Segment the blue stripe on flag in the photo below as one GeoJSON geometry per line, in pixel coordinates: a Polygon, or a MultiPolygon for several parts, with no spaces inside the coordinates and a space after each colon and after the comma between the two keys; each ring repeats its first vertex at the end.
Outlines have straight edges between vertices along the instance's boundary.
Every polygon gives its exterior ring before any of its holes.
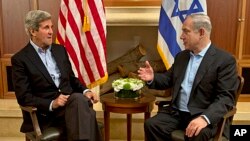
{"type": "Polygon", "coordinates": [[[171,22],[164,9],[163,8],[162,6],[160,12],[159,30],[160,33],[164,39],[167,44],[169,48],[169,50],[173,57],[175,57],[177,53],[178,53],[182,50],[181,49],[178,43],[177,42],[176,35],[177,35],[176,31],[171,22]]]}

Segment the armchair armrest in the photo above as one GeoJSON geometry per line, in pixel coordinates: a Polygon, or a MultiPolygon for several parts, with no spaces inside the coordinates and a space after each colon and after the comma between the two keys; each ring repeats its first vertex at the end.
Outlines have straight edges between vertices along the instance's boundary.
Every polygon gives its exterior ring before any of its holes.
{"type": "Polygon", "coordinates": [[[41,138],[42,135],[40,127],[38,121],[36,114],[37,109],[36,107],[28,106],[20,106],[21,109],[27,112],[29,112],[30,116],[31,116],[32,122],[34,129],[34,133],[35,131],[36,138],[41,138]]]}
{"type": "Polygon", "coordinates": [[[169,106],[171,103],[171,101],[156,101],[155,104],[159,106],[157,107],[162,107],[169,106]]]}
{"type": "Polygon", "coordinates": [[[33,112],[37,111],[37,108],[30,106],[20,106],[21,109],[25,111],[31,113],[29,112],[33,112]]]}
{"type": "Polygon", "coordinates": [[[237,110],[235,106],[234,105],[233,109],[232,109],[226,113],[223,117],[225,119],[229,118],[230,117],[234,116],[234,113],[235,115],[237,110]]]}
{"type": "Polygon", "coordinates": [[[158,100],[155,102],[155,106],[156,104],[158,107],[158,112],[165,112],[163,113],[167,112],[171,112],[168,107],[169,107],[171,103],[171,99],[164,99],[162,100],[158,100]]]}
{"type": "Polygon", "coordinates": [[[214,140],[222,141],[220,140],[222,140],[222,136],[225,124],[227,119],[232,118],[236,112],[237,110],[235,106],[234,105],[233,109],[232,109],[226,113],[223,117],[223,118],[218,124],[218,130],[214,138],[214,140]]]}
{"type": "Polygon", "coordinates": [[[156,99],[155,105],[156,105],[160,108],[161,107],[165,107],[170,105],[171,103],[172,97],[170,96],[166,97],[161,97],[156,99]]]}

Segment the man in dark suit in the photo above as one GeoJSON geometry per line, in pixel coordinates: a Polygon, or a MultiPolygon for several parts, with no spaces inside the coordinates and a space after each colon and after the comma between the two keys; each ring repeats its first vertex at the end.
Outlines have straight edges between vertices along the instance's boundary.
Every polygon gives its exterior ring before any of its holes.
{"type": "MultiPolygon", "coordinates": [[[[66,51],[64,47],[60,45],[52,43],[53,26],[50,14],[44,11],[39,10],[29,11],[26,16],[25,21],[25,26],[27,34],[30,36],[30,40],[28,44],[11,58],[13,73],[13,83],[15,88],[15,92],[18,103],[23,106],[35,106],[38,110],[37,115],[40,126],[44,129],[53,126],[61,127],[65,129],[69,140],[100,141],[101,139],[99,130],[97,124],[95,111],[92,108],[92,103],[98,102],[97,95],[80,83],[79,79],[75,77],[66,51]]],[[[21,128],[21,132],[30,132],[34,130],[32,124],[29,113],[23,111],[24,120],[21,128]]]]}
{"type": "MultiPolygon", "coordinates": [[[[216,134],[217,126],[216,126],[226,112],[231,109],[235,101],[235,93],[237,88],[236,84],[237,80],[236,63],[234,57],[211,44],[210,35],[212,27],[211,24],[210,19],[207,15],[199,14],[188,15],[183,24],[181,38],[184,42],[185,50],[177,54],[171,68],[165,74],[154,74],[152,68],[148,62],[145,63],[145,67],[138,70],[139,75],[142,80],[147,81],[150,88],[161,89],[172,88],[172,98],[171,105],[165,109],[167,111],[160,112],[155,116],[147,120],[144,125],[144,128],[146,136],[149,141],[164,141],[171,140],[170,135],[173,130],[178,129],[185,129],[185,140],[202,141],[207,141],[216,134]]],[[[229,131],[225,134],[228,138],[229,131]]]]}

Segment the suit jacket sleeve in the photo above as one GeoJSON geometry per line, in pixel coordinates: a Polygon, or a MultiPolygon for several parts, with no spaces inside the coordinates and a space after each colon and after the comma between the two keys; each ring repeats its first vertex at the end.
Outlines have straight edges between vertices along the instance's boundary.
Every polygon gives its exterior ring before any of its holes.
{"type": "MultiPolygon", "coordinates": [[[[169,69],[164,73],[156,73],[154,74],[154,78],[153,82],[149,85],[149,88],[156,89],[164,90],[170,88],[174,86],[176,80],[174,73],[176,73],[178,70],[174,67],[180,65],[180,63],[178,64],[179,63],[175,64],[180,61],[176,61],[177,60],[179,60],[184,59],[180,57],[180,54],[182,53],[178,53],[175,58],[175,59],[175,62],[173,64],[170,69],[169,69]]],[[[184,65],[182,64],[181,64],[182,66],[184,65]]],[[[184,60],[186,59],[185,57],[184,60]]],[[[183,62],[182,60],[181,62],[183,62]]]]}
{"type": "Polygon", "coordinates": [[[147,86],[152,89],[164,90],[168,88],[172,87],[173,83],[172,81],[173,79],[172,80],[173,72],[173,67],[171,67],[167,72],[163,73],[156,73],[154,74],[154,78],[153,82],[149,85],[147,86]]]}
{"type": "Polygon", "coordinates": [[[223,65],[218,68],[217,72],[217,81],[215,89],[215,93],[216,95],[214,100],[204,112],[203,114],[207,116],[212,124],[217,124],[226,113],[234,106],[235,102],[235,93],[237,89],[237,76],[236,63],[235,59],[231,56],[225,59],[223,65]]]}

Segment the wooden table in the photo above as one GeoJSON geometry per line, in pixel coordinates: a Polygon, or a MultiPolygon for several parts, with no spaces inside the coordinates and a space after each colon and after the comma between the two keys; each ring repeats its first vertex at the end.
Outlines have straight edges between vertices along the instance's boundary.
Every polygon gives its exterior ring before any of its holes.
{"type": "Polygon", "coordinates": [[[110,94],[104,94],[104,95],[100,97],[100,101],[101,101],[104,112],[104,119],[105,137],[105,141],[109,141],[110,135],[110,112],[116,113],[127,114],[127,141],[131,141],[131,124],[132,114],[135,113],[145,113],[144,118],[144,120],[148,119],[152,110],[154,105],[155,97],[151,95],[144,95],[142,94],[141,98],[137,99],[119,99],[115,98],[113,93],[108,93],[110,94]]]}

